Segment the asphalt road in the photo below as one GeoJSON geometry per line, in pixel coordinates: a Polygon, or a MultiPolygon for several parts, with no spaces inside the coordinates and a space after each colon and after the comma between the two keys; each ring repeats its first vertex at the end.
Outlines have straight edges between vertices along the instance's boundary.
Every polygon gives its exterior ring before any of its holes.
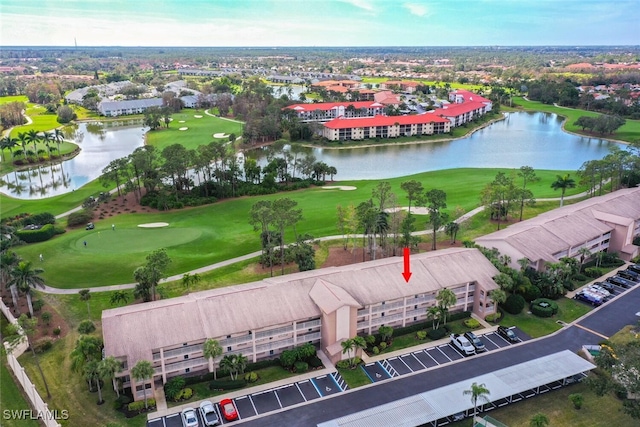
{"type": "MultiPolygon", "coordinates": [[[[584,344],[597,344],[603,338],[577,326],[570,326],[551,336],[509,347],[501,351],[491,351],[481,356],[413,375],[405,376],[338,394],[334,397],[324,399],[295,408],[239,423],[245,426],[265,427],[298,426],[310,427],[329,420],[357,412],[460,381],[533,359],[564,350],[576,351],[584,344]]],[[[640,285],[637,285],[622,296],[592,311],[588,316],[576,323],[603,335],[610,336],[626,325],[637,323],[640,318],[636,313],[640,312],[640,285]]]]}

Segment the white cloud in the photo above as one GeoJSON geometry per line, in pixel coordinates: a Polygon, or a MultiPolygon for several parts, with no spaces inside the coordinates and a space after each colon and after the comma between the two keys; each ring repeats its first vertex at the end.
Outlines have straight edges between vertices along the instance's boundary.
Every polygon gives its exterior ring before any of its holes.
{"type": "Polygon", "coordinates": [[[412,14],[421,17],[427,15],[428,11],[426,6],[422,4],[410,3],[404,3],[403,6],[404,7],[412,14]]]}
{"type": "Polygon", "coordinates": [[[343,2],[348,3],[356,7],[363,9],[367,11],[372,12],[375,10],[374,6],[371,4],[369,0],[342,0],[343,2]]]}

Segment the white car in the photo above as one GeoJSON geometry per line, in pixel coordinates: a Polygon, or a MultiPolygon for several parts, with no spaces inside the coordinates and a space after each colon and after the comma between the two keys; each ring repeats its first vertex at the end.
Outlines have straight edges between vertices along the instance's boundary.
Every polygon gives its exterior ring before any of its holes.
{"type": "Polygon", "coordinates": [[[599,285],[593,284],[588,287],[588,289],[601,294],[606,297],[610,297],[611,295],[611,293],[603,287],[599,285]]]}
{"type": "Polygon", "coordinates": [[[219,425],[220,421],[218,415],[212,402],[208,401],[203,401],[200,405],[199,410],[205,426],[215,426],[219,425]]]}
{"type": "Polygon", "coordinates": [[[476,354],[475,348],[471,342],[467,338],[462,335],[458,334],[451,334],[451,342],[453,346],[459,350],[462,354],[467,356],[476,354]]]}
{"type": "Polygon", "coordinates": [[[181,411],[181,415],[182,423],[184,427],[198,427],[199,425],[196,412],[195,409],[189,407],[187,408],[186,408],[181,411]]]}

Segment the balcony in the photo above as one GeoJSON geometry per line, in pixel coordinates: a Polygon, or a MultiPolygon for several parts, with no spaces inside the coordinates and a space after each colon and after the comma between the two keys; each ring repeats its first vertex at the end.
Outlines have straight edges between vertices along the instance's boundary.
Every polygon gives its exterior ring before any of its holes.
{"type": "Polygon", "coordinates": [[[297,331],[315,328],[321,326],[321,321],[322,320],[319,319],[315,320],[299,323],[295,326],[297,331]]]}
{"type": "Polygon", "coordinates": [[[293,325],[288,325],[286,326],[285,326],[273,329],[256,332],[256,339],[259,339],[273,337],[280,335],[287,334],[293,332],[293,325]]]}

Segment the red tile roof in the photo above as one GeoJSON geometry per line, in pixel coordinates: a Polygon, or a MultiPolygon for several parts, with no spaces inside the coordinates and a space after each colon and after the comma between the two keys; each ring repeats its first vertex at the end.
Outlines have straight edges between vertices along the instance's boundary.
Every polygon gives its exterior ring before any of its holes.
{"type": "Polygon", "coordinates": [[[472,92],[464,90],[459,89],[452,92],[453,94],[460,95],[462,96],[465,102],[469,102],[473,101],[474,102],[491,103],[491,100],[490,100],[472,92]]]}
{"type": "Polygon", "coordinates": [[[307,111],[310,112],[317,110],[326,111],[342,106],[346,108],[350,105],[353,105],[356,109],[363,108],[382,108],[385,106],[380,103],[373,101],[358,101],[356,102],[346,102],[324,103],[309,103],[295,104],[285,107],[285,109],[292,109],[299,112],[307,111]]]}
{"type": "Polygon", "coordinates": [[[358,118],[337,118],[325,123],[324,126],[331,129],[337,129],[360,128],[378,126],[389,126],[397,123],[401,125],[421,124],[430,123],[449,123],[449,120],[443,118],[432,114],[422,114],[418,115],[396,116],[386,116],[378,115],[374,117],[358,118]]]}
{"type": "Polygon", "coordinates": [[[458,104],[449,104],[446,108],[442,108],[434,110],[433,114],[440,116],[455,117],[487,106],[481,102],[465,102],[458,104]]]}

